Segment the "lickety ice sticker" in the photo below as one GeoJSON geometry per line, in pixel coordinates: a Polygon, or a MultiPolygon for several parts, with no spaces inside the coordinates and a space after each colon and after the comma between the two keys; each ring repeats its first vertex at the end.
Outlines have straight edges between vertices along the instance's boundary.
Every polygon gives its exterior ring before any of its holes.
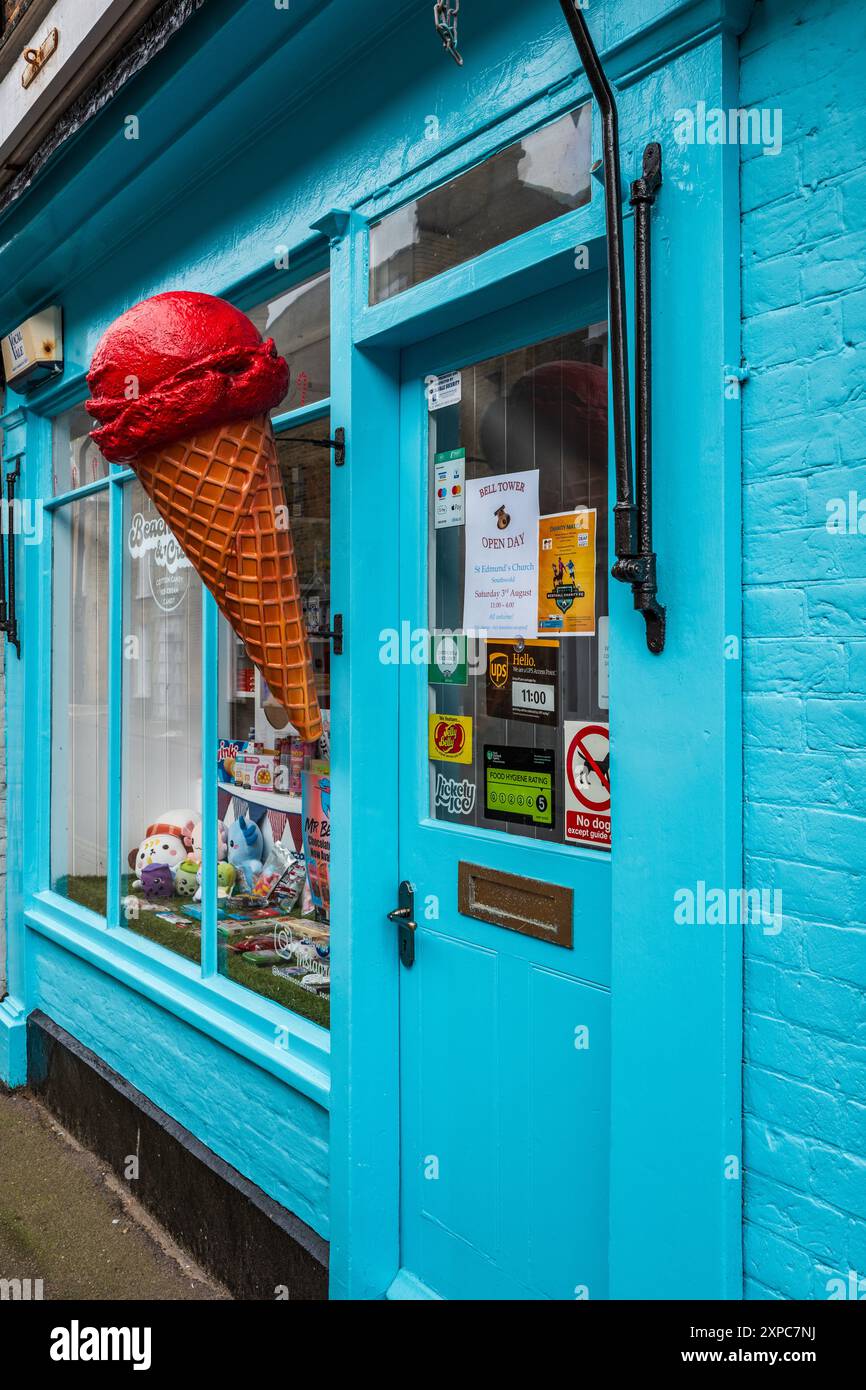
{"type": "Polygon", "coordinates": [[[434,797],[436,808],[454,816],[470,816],[474,810],[476,799],[476,784],[468,778],[459,779],[436,772],[434,797]]]}

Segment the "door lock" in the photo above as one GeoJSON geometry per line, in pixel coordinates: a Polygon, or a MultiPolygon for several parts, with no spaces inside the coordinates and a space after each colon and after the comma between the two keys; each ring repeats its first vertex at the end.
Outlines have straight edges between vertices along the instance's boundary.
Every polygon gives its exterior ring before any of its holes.
{"type": "Polygon", "coordinates": [[[400,961],[407,969],[413,965],[415,957],[415,933],[418,925],[414,920],[414,886],[407,879],[400,882],[398,898],[399,906],[387,914],[389,921],[397,923],[400,961]]]}

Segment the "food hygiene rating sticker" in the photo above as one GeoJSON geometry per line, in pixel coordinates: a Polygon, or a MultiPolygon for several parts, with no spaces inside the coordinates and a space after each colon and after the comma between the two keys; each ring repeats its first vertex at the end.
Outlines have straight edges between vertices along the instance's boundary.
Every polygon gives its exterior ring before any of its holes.
{"type": "Polygon", "coordinates": [[[554,794],[555,774],[555,754],[553,749],[537,749],[484,744],[485,795],[485,815],[491,819],[552,828],[555,822],[554,794]]]}

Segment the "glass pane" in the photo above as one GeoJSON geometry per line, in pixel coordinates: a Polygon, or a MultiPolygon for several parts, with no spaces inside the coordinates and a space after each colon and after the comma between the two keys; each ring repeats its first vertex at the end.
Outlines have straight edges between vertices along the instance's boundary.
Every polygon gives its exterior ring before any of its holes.
{"type": "Polygon", "coordinates": [[[137,479],[124,483],[122,786],[122,845],[130,854],[123,876],[123,921],[131,929],[196,961],[201,957],[198,924],[179,910],[188,899],[182,890],[180,870],[192,853],[194,826],[200,818],[201,748],[201,664],[202,588],[200,580],[137,479]]]}
{"type": "MultiPolygon", "coordinates": [[[[329,1025],[330,957],[329,890],[330,797],[329,729],[330,725],[330,644],[323,638],[311,638],[317,688],[326,735],[315,745],[300,739],[258,672],[253,669],[239,636],[221,619],[219,671],[219,747],[214,752],[214,774],[218,779],[219,852],[218,879],[219,969],[230,978],[322,1024],[329,1025]]],[[[277,446],[308,628],[327,628],[330,623],[330,456],[327,449],[288,442],[300,437],[329,438],[329,419],[277,435],[277,446]]]]}
{"type": "Polygon", "coordinates": [[[330,393],[330,277],[328,272],[322,272],[246,312],[264,338],[273,337],[278,351],[288,361],[290,372],[289,389],[287,394],[271,413],[276,415],[326,399],[330,393]]]}
{"type": "Polygon", "coordinates": [[[590,201],[591,108],[588,103],[499,152],[472,169],[388,215],[370,228],[370,303],[377,303],[581,206],[590,201]]]}
{"type": "Polygon", "coordinates": [[[52,458],[53,462],[53,494],[59,495],[107,476],[110,470],[108,462],[97,447],[89,437],[89,432],[94,423],[81,404],[56,417],[53,422],[52,458]]]}
{"type": "Polygon", "coordinates": [[[53,553],[51,833],[51,885],[57,892],[104,915],[106,910],[108,659],[109,505],[107,489],[58,508],[52,521],[53,553]]]}
{"type": "Polygon", "coordinates": [[[536,838],[609,848],[609,770],[606,648],[608,584],[607,427],[607,326],[599,324],[434,379],[429,391],[429,607],[432,632],[428,706],[431,815],[438,819],[536,838]]]}

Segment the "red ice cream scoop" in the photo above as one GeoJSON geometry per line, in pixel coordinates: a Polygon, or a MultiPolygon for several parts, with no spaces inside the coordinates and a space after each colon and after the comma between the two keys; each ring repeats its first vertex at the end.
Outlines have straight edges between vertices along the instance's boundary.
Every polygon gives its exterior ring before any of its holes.
{"type": "Polygon", "coordinates": [[[264,340],[250,319],[227,301],[199,292],[169,291],[140,302],[114,321],[96,347],[87,379],[92,395],[85,407],[99,423],[90,435],[111,462],[127,462],[146,452],[228,422],[247,419],[266,413],[283,398],[288,388],[289,370],[285,359],[279,356],[273,339],[264,340]]]}

